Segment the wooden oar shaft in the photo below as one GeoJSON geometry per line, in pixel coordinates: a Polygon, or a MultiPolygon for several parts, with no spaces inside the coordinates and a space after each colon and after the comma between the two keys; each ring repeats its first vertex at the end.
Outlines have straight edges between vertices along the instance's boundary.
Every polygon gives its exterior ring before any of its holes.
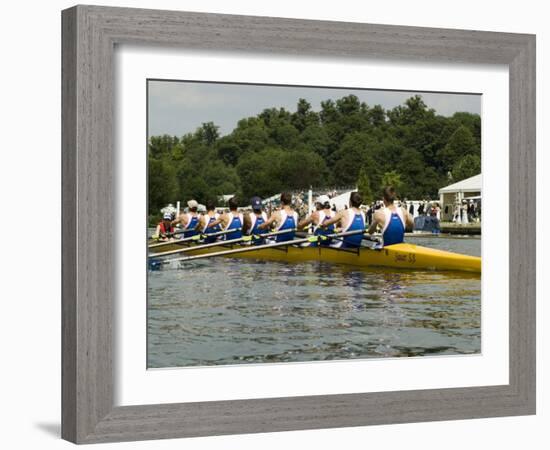
{"type": "Polygon", "coordinates": [[[218,241],[211,243],[178,249],[168,251],[149,255],[150,258],[153,258],[171,255],[172,254],[183,253],[208,248],[243,242],[243,241],[252,240],[253,236],[258,236],[258,239],[262,239],[268,237],[289,233],[295,230],[293,229],[283,230],[274,232],[256,235],[250,235],[244,236],[240,238],[229,240],[223,241],[218,241]]]}
{"type": "MultiPolygon", "coordinates": [[[[152,244],[148,245],[148,248],[156,248],[167,245],[180,243],[187,242],[199,239],[201,235],[208,237],[213,237],[222,235],[242,230],[240,228],[236,228],[234,229],[226,230],[214,233],[209,234],[199,233],[194,236],[173,241],[166,241],[159,243],[152,244]]],[[[191,230],[186,230],[179,233],[187,231],[193,231],[191,230]]]]}
{"type": "MultiPolygon", "coordinates": [[[[171,262],[184,261],[189,261],[207,258],[217,256],[222,256],[253,251],[258,250],[274,248],[311,242],[311,238],[304,238],[295,240],[257,246],[253,246],[237,249],[228,250],[200,255],[188,256],[189,257],[174,258],[162,261],[163,264],[167,264],[171,262]]],[[[326,237],[340,237],[360,234],[364,234],[366,230],[357,230],[353,231],[326,235],[326,237]]]]}

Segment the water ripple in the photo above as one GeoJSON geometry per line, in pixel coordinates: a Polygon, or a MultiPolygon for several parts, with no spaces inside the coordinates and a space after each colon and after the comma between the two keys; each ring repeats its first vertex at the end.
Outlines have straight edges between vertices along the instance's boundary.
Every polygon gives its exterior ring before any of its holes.
{"type": "MultiPolygon", "coordinates": [[[[480,318],[480,276],[455,273],[371,270],[321,263],[290,264],[249,260],[223,259],[206,259],[183,269],[150,272],[148,282],[148,367],[164,367],[305,361],[478,353],[481,345],[480,318]]],[[[472,254],[480,254],[480,240],[449,240],[437,238],[420,244],[472,254]]]]}

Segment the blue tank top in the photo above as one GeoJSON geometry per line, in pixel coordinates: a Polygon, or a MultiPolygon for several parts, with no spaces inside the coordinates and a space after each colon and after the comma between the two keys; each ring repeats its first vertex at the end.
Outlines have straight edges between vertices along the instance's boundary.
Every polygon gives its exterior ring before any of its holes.
{"type": "MultiPolygon", "coordinates": [[[[352,235],[343,237],[343,242],[341,248],[360,248],[363,237],[364,236],[360,233],[352,235]]],[[[363,215],[359,213],[355,213],[352,221],[350,225],[346,231],[365,230],[365,225],[363,215]]]]}
{"type": "MultiPolygon", "coordinates": [[[[317,236],[322,235],[324,236],[335,233],[335,228],[334,224],[332,224],[326,228],[317,227],[314,233],[317,236]]],[[[323,246],[328,246],[331,244],[332,238],[328,238],[320,241],[320,245],[323,246]]],[[[331,219],[332,218],[326,215],[325,216],[322,222],[324,223],[326,221],[331,219]]],[[[319,244],[316,242],[311,244],[311,246],[315,247],[319,244]]]]}
{"type": "MultiPolygon", "coordinates": [[[[218,224],[212,227],[208,227],[205,229],[203,234],[209,235],[210,234],[216,233],[221,231],[221,227],[220,224],[218,224]]],[[[211,243],[216,241],[217,237],[218,236],[209,236],[204,239],[205,244],[206,243],[211,243]]],[[[209,224],[217,219],[214,216],[209,219],[208,224],[209,224]]]]}
{"type": "Polygon", "coordinates": [[[225,234],[225,240],[239,239],[242,238],[242,222],[238,213],[233,213],[233,217],[226,230],[234,229],[238,229],[239,230],[229,233],[225,234]]]}
{"type": "MultiPolygon", "coordinates": [[[[258,235],[267,234],[268,230],[266,229],[261,229],[258,227],[266,222],[261,214],[260,216],[256,216],[256,219],[253,227],[250,231],[251,236],[252,235],[258,235]]],[[[254,239],[253,237],[253,244],[256,245],[260,245],[265,244],[265,240],[264,238],[260,238],[254,239]]]]}
{"type": "Polygon", "coordinates": [[[405,229],[403,223],[401,219],[397,213],[392,212],[389,221],[389,223],[385,229],[382,236],[383,238],[384,246],[386,246],[401,243],[404,241],[404,235],[405,229]]]}
{"type": "Polygon", "coordinates": [[[193,216],[186,226],[186,230],[183,234],[183,238],[186,238],[194,236],[198,234],[198,231],[196,230],[195,229],[198,223],[198,216],[193,216]]]}
{"type": "MultiPolygon", "coordinates": [[[[282,224],[278,229],[278,231],[281,231],[289,229],[295,229],[297,224],[294,218],[294,214],[286,215],[286,218],[282,224]]],[[[276,236],[276,242],[284,242],[289,241],[294,239],[295,235],[295,231],[282,234],[276,236]]]]}

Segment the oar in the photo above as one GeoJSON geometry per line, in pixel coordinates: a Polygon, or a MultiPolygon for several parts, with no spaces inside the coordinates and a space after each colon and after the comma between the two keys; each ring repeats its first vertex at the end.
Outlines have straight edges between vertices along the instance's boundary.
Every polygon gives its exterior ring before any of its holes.
{"type": "MultiPolygon", "coordinates": [[[[186,257],[174,258],[160,261],[156,261],[152,264],[157,267],[161,264],[168,264],[172,262],[183,261],[189,261],[207,258],[217,256],[222,256],[253,251],[280,247],[318,241],[318,236],[313,236],[311,237],[264,245],[246,247],[239,249],[235,249],[199,255],[194,255],[186,257]]],[[[347,232],[331,234],[325,237],[340,237],[366,233],[365,230],[356,230],[347,232]]]]}
{"type": "Polygon", "coordinates": [[[262,239],[266,237],[274,236],[278,235],[285,234],[295,231],[294,229],[288,229],[284,230],[278,231],[262,234],[242,236],[244,237],[223,241],[218,241],[211,243],[178,249],[173,250],[149,255],[150,258],[154,258],[163,256],[167,256],[173,254],[194,251],[206,248],[237,243],[251,241],[254,239],[262,239]]]}
{"type": "MultiPolygon", "coordinates": [[[[213,233],[209,234],[200,234],[200,233],[190,237],[177,240],[170,241],[166,241],[159,243],[152,244],[148,245],[148,248],[156,248],[167,245],[187,242],[191,241],[200,240],[201,238],[218,236],[234,232],[242,230],[240,228],[234,228],[236,229],[231,229],[213,233]]],[[[185,231],[190,231],[189,229],[185,231]]],[[[181,233],[183,232],[178,232],[181,233]]]]}
{"type": "MultiPolygon", "coordinates": [[[[382,244],[381,240],[379,238],[372,236],[367,235],[363,236],[363,240],[366,240],[372,242],[376,244],[382,244]]],[[[354,247],[349,247],[349,249],[360,248],[374,249],[377,247],[372,247],[368,245],[359,244],[358,246],[354,247]]],[[[345,240],[343,239],[335,236],[334,240],[343,241],[345,240]]],[[[322,235],[320,235],[324,237],[326,236],[322,235]]],[[[334,248],[338,248],[340,247],[336,247],[334,248]]]]}
{"type": "MultiPolygon", "coordinates": [[[[184,230],[179,230],[172,232],[164,233],[164,236],[170,237],[185,233],[191,231],[195,230],[193,229],[182,229],[184,230]]],[[[161,236],[152,236],[153,239],[157,238],[157,239],[161,236]]],[[[229,230],[225,231],[227,232],[231,231],[229,230]]]]}

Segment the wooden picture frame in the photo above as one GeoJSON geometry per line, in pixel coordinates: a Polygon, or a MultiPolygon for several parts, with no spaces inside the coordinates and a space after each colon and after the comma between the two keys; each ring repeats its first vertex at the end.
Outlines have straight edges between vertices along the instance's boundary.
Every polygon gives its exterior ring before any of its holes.
{"type": "Polygon", "coordinates": [[[535,202],[535,39],[534,35],[256,17],[88,6],[76,6],[62,12],[62,258],[62,438],[77,443],[86,443],[357,426],[380,424],[535,414],[535,202]],[[405,391],[113,407],[113,315],[114,293],[113,234],[114,145],[113,132],[113,52],[116,44],[150,44],[200,50],[233,50],[264,53],[356,58],[375,57],[424,61],[500,64],[509,66],[510,177],[509,268],[509,385],[405,391]]]}

